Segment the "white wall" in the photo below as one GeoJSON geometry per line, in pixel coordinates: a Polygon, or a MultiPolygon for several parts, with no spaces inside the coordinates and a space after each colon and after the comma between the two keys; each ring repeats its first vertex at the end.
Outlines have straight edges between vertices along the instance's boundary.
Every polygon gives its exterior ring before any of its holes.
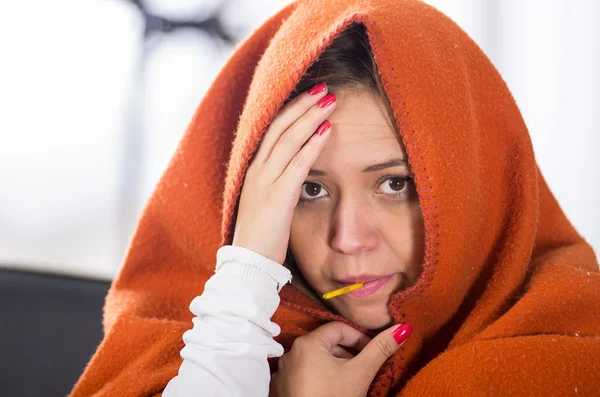
{"type": "MultiPolygon", "coordinates": [[[[142,22],[136,10],[121,1],[39,0],[0,3],[4,23],[0,25],[0,261],[1,265],[108,279],[114,276],[143,205],[170,158],[200,98],[231,51],[200,34],[188,30],[153,38],[141,48],[142,22]]],[[[598,26],[600,7],[595,0],[525,1],[429,0],[456,21],[479,43],[499,69],[519,103],[531,133],[539,163],[552,188],[570,219],[596,249],[600,248],[600,212],[594,202],[600,191],[595,181],[600,180],[600,160],[594,156],[600,146],[598,108],[600,104],[600,34],[598,26]]],[[[239,1],[228,8],[227,25],[241,32],[248,32],[289,1],[239,1]]],[[[216,1],[153,0],[146,2],[154,12],[176,18],[209,10],[216,1]]]]}

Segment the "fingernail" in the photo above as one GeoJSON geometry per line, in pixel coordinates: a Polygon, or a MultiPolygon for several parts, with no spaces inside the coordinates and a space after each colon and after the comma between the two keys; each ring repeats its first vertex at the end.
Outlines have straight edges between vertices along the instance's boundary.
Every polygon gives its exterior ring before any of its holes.
{"type": "Polygon", "coordinates": [[[320,108],[325,108],[329,106],[335,102],[336,101],[336,97],[334,93],[330,93],[319,101],[317,104],[320,108]]]}
{"type": "Polygon", "coordinates": [[[309,94],[314,96],[317,95],[322,92],[326,91],[327,88],[325,83],[319,83],[308,90],[308,92],[309,94]]]}
{"type": "Polygon", "coordinates": [[[413,330],[413,326],[408,323],[403,323],[400,327],[396,328],[393,332],[392,335],[398,344],[401,344],[408,339],[408,338],[411,334],[413,330]]]}
{"type": "Polygon", "coordinates": [[[318,128],[316,132],[317,135],[323,135],[323,134],[331,125],[331,123],[327,120],[325,120],[318,128]]]}

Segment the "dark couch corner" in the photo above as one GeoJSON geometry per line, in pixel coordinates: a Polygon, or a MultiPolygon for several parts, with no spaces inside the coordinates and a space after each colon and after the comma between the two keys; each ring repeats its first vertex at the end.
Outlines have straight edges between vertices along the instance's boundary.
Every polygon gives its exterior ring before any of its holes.
{"type": "Polygon", "coordinates": [[[110,282],[96,281],[45,274],[0,269],[0,382],[3,396],[47,397],[68,395],[102,338],[102,309],[110,282]]]}

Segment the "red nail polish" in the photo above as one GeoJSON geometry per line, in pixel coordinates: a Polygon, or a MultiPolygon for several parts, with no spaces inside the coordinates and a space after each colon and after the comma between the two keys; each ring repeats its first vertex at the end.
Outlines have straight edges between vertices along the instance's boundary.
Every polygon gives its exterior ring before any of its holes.
{"type": "Polygon", "coordinates": [[[316,132],[317,135],[323,135],[324,132],[329,128],[330,128],[331,124],[328,120],[325,120],[319,127],[316,132]]]}
{"type": "Polygon", "coordinates": [[[334,93],[330,93],[319,101],[317,104],[320,108],[325,108],[329,106],[335,102],[336,101],[336,97],[334,93]]]}
{"type": "Polygon", "coordinates": [[[398,344],[400,344],[407,340],[408,338],[411,334],[413,330],[413,327],[408,323],[403,323],[402,325],[393,331],[392,335],[398,344]]]}
{"type": "Polygon", "coordinates": [[[325,83],[319,83],[308,90],[308,92],[309,94],[314,96],[317,95],[322,92],[326,91],[327,88],[325,83]]]}

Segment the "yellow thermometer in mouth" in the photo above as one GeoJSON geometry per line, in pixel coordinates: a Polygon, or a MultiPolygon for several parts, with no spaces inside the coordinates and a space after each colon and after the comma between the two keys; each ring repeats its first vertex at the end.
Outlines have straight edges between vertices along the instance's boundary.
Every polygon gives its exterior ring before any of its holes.
{"type": "Polygon", "coordinates": [[[364,283],[360,282],[329,292],[328,292],[322,295],[322,298],[326,300],[352,291],[363,287],[364,283]]]}

